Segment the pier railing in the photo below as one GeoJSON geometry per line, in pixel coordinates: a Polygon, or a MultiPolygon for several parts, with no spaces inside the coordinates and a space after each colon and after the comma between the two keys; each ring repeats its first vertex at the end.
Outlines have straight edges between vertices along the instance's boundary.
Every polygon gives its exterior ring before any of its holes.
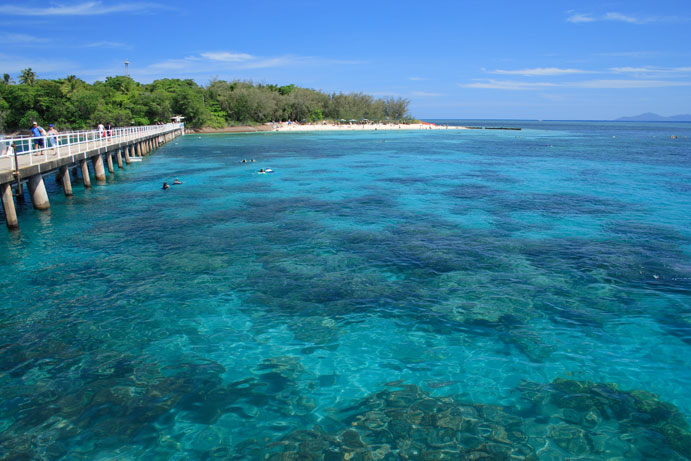
{"type": "MultiPolygon", "coordinates": [[[[23,136],[12,138],[5,138],[0,140],[0,159],[9,157],[12,171],[17,168],[15,157],[9,147],[14,143],[17,157],[29,158],[28,166],[38,163],[57,158],[66,157],[99,148],[107,148],[112,145],[118,145],[124,142],[132,141],[170,132],[179,129],[184,129],[184,123],[167,123],[169,124],[129,127],[121,127],[102,130],[77,131],[37,137],[23,136]]],[[[21,166],[26,166],[27,162],[23,161],[21,166]]]]}

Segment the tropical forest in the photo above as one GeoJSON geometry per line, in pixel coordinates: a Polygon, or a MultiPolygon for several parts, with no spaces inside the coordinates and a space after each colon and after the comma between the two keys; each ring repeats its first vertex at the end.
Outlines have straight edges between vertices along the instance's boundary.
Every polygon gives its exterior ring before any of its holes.
{"type": "Polygon", "coordinates": [[[226,81],[214,79],[203,87],[190,79],[160,79],[144,85],[127,76],[115,76],[89,83],[73,75],[60,79],[40,79],[31,68],[26,68],[15,78],[5,72],[0,83],[0,132],[9,133],[27,131],[34,120],[44,125],[55,124],[61,130],[70,129],[75,130],[91,128],[101,123],[117,126],[147,125],[170,121],[172,116],[183,116],[188,127],[195,128],[207,127],[218,128],[235,125],[249,125],[283,121],[314,122],[325,120],[339,121],[343,120],[404,121],[410,119],[407,99],[396,97],[377,98],[363,93],[330,93],[291,85],[258,84],[248,81],[226,81]]]}

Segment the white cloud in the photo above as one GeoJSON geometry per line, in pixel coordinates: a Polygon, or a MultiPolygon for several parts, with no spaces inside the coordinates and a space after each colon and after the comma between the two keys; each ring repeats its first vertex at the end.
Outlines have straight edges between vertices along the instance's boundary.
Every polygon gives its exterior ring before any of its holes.
{"type": "Polygon", "coordinates": [[[625,89],[648,88],[675,87],[691,86],[691,81],[676,81],[654,80],[623,80],[612,79],[608,80],[594,80],[579,82],[561,85],[564,86],[570,86],[580,88],[605,89],[625,89]]]}
{"type": "Polygon", "coordinates": [[[153,3],[133,3],[105,4],[100,1],[94,1],[68,5],[58,5],[38,8],[12,5],[0,5],[0,14],[18,16],[85,16],[102,15],[116,13],[139,13],[164,8],[164,5],[153,3]]]}
{"type": "Polygon", "coordinates": [[[650,21],[650,19],[641,18],[641,19],[619,13],[614,12],[610,12],[605,14],[602,18],[603,20],[614,21],[618,21],[630,23],[637,24],[650,21]]]}
{"type": "Polygon", "coordinates": [[[6,33],[0,35],[0,42],[7,44],[22,45],[27,45],[47,43],[50,41],[44,38],[41,38],[25,34],[6,33]]]}
{"type": "Polygon", "coordinates": [[[12,56],[0,54],[0,69],[4,72],[12,74],[19,74],[23,69],[30,68],[37,74],[38,78],[43,78],[42,74],[49,73],[63,72],[66,69],[74,69],[76,64],[67,60],[46,58],[27,56],[12,56]]]}
{"type": "Polygon", "coordinates": [[[241,70],[275,68],[310,66],[332,64],[343,64],[347,65],[356,64],[356,61],[343,61],[314,57],[307,57],[290,55],[271,57],[260,57],[245,53],[222,51],[209,51],[194,55],[175,59],[171,59],[151,64],[139,71],[145,75],[156,75],[163,71],[175,71],[181,74],[197,75],[202,74],[221,74],[225,72],[232,72],[241,70]]]}
{"type": "Polygon", "coordinates": [[[577,24],[580,23],[587,23],[599,21],[609,21],[622,22],[632,24],[643,24],[663,22],[665,23],[674,22],[688,22],[690,18],[682,16],[642,16],[638,17],[617,12],[610,12],[600,15],[594,15],[590,13],[577,13],[572,10],[567,12],[569,15],[565,21],[577,24]]]}
{"type": "Polygon", "coordinates": [[[201,54],[201,56],[208,59],[213,61],[232,62],[240,62],[255,59],[255,57],[249,54],[243,53],[217,52],[206,52],[201,54]]]}
{"type": "Polygon", "coordinates": [[[618,67],[614,68],[610,68],[610,70],[616,73],[644,73],[651,72],[651,68],[643,67],[618,67]]]}
{"type": "Polygon", "coordinates": [[[284,57],[264,58],[257,58],[246,62],[240,67],[247,69],[252,69],[293,66],[307,64],[313,62],[315,58],[294,56],[282,56],[284,57]]]}
{"type": "Polygon", "coordinates": [[[594,18],[589,14],[583,14],[575,13],[570,16],[567,19],[568,22],[577,23],[582,23],[593,22],[597,20],[594,18]]]}
{"type": "Polygon", "coordinates": [[[539,68],[515,70],[503,70],[499,69],[491,71],[485,71],[493,74],[510,75],[535,76],[552,76],[561,75],[578,74],[592,73],[594,72],[580,69],[565,69],[552,67],[550,68],[539,68]]]}
{"type": "Polygon", "coordinates": [[[488,89],[511,90],[540,90],[552,88],[575,88],[598,89],[630,89],[647,88],[680,87],[691,86],[691,81],[648,80],[620,79],[601,79],[599,80],[589,80],[577,82],[564,82],[560,83],[552,82],[526,82],[512,81],[490,80],[483,82],[460,84],[458,85],[463,88],[488,89]]]}
{"type": "Polygon", "coordinates": [[[201,72],[205,70],[199,68],[199,63],[200,59],[195,57],[186,57],[179,59],[171,59],[151,64],[147,67],[145,73],[158,72],[164,70],[186,70],[190,72],[197,71],[201,72]]]}
{"type": "MultiPolygon", "coordinates": [[[[286,55],[282,56],[257,56],[247,53],[215,50],[158,61],[134,60],[130,63],[129,70],[133,78],[142,80],[161,78],[189,78],[203,80],[214,76],[252,78],[265,78],[259,73],[261,69],[311,68],[327,66],[349,66],[362,63],[359,61],[338,60],[319,57],[286,55]]],[[[100,80],[111,75],[123,75],[122,60],[115,58],[94,68],[82,68],[80,64],[71,61],[21,55],[12,55],[4,54],[0,50],[0,69],[13,75],[30,66],[38,74],[39,78],[56,78],[70,74],[81,76],[90,76],[100,80]]],[[[104,41],[100,42],[85,43],[78,45],[82,50],[86,48],[111,48],[128,49],[132,46],[125,43],[104,41]]]]}
{"type": "Polygon", "coordinates": [[[611,68],[610,70],[616,73],[627,73],[650,74],[668,74],[687,73],[691,72],[691,67],[662,68],[654,67],[646,66],[648,67],[621,67],[611,68]]]}
{"type": "Polygon", "coordinates": [[[408,79],[412,81],[424,81],[429,80],[428,78],[420,77],[412,76],[414,77],[409,77],[408,79]]]}
{"type": "Polygon", "coordinates": [[[561,86],[559,84],[547,82],[532,82],[534,83],[526,82],[512,81],[500,80],[486,80],[488,81],[463,84],[459,84],[460,87],[466,88],[489,89],[514,90],[535,90],[561,86]]]}

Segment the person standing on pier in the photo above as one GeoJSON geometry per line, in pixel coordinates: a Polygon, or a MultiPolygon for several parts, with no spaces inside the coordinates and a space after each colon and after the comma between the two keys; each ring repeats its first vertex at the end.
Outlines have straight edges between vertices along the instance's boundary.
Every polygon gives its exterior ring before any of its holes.
{"type": "Polygon", "coordinates": [[[56,147],[58,146],[57,135],[59,135],[59,131],[55,128],[53,124],[50,124],[49,127],[48,134],[50,137],[49,139],[50,143],[50,147],[56,147]]]}
{"type": "Polygon", "coordinates": [[[15,155],[16,149],[16,143],[12,142],[14,143],[9,144],[6,149],[5,152],[2,153],[2,156],[6,156],[10,157],[15,155]]]}
{"type": "Polygon", "coordinates": [[[39,126],[35,120],[31,129],[32,136],[34,137],[34,149],[37,150],[40,148],[44,148],[44,143],[43,136],[47,135],[43,127],[39,126]]]}
{"type": "Polygon", "coordinates": [[[97,127],[99,135],[100,139],[101,138],[105,137],[105,128],[103,124],[101,123],[99,123],[97,127]]]}

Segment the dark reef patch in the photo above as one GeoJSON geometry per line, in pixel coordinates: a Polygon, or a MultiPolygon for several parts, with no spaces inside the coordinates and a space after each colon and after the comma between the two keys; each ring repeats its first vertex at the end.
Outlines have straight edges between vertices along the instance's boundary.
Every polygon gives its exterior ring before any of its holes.
{"type": "Polygon", "coordinates": [[[464,183],[453,188],[446,192],[445,195],[453,198],[469,200],[475,200],[490,197],[495,197],[503,194],[507,192],[484,185],[471,183],[464,183]]]}
{"type": "Polygon", "coordinates": [[[525,382],[518,387],[520,398],[517,405],[510,407],[464,402],[455,396],[433,397],[413,385],[390,383],[401,390],[383,390],[366,398],[349,408],[341,411],[341,430],[328,431],[317,425],[312,429],[295,431],[277,440],[264,444],[253,441],[243,444],[243,456],[273,460],[299,459],[308,460],[400,460],[461,459],[524,460],[581,458],[586,459],[654,459],[683,460],[691,456],[691,430],[677,408],[644,391],[621,391],[615,385],[557,379],[548,385],[525,382]]]}
{"type": "Polygon", "coordinates": [[[500,173],[493,169],[479,169],[467,173],[467,176],[485,181],[494,183],[511,185],[521,183],[523,180],[504,174],[500,173]]]}
{"type": "Polygon", "coordinates": [[[533,193],[531,194],[518,194],[512,195],[504,194],[496,199],[496,203],[501,209],[510,210],[514,212],[531,212],[561,216],[578,215],[608,215],[631,210],[631,204],[621,202],[613,200],[578,194],[556,193],[533,193]]]}

